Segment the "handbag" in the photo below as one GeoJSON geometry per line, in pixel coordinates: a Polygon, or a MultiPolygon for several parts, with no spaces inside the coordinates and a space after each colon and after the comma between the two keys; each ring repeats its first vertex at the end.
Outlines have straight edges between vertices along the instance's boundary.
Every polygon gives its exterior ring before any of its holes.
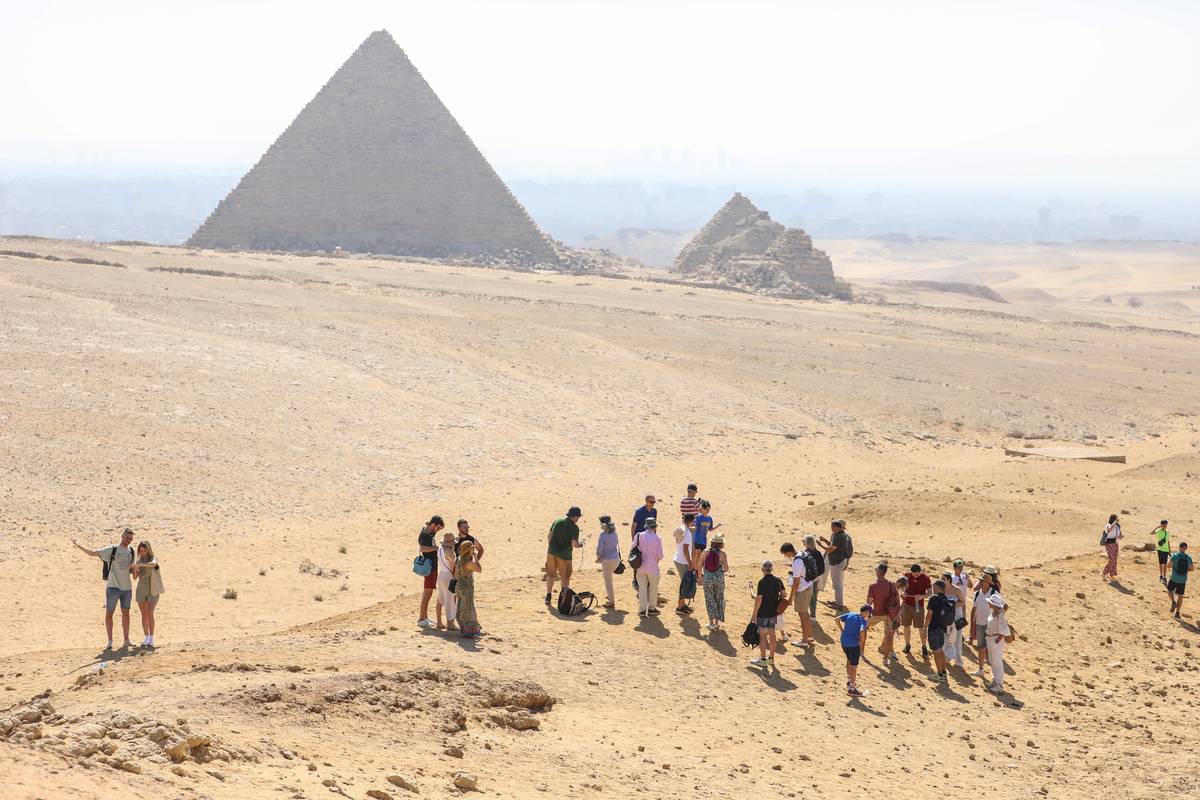
{"type": "Polygon", "coordinates": [[[424,577],[429,576],[433,570],[433,561],[426,558],[424,554],[419,554],[414,558],[412,570],[415,574],[424,577]]]}
{"type": "Polygon", "coordinates": [[[954,625],[957,630],[961,630],[966,627],[967,621],[965,617],[961,618],[956,618],[954,624],[954,625]]]}
{"type": "Polygon", "coordinates": [[[639,569],[642,565],[643,561],[642,553],[637,543],[640,539],[640,532],[634,544],[629,551],[627,559],[631,568],[635,570],[639,569]]]}
{"type": "Polygon", "coordinates": [[[614,574],[619,575],[623,574],[626,570],[625,562],[620,559],[618,565],[613,569],[614,574]]]}
{"type": "Polygon", "coordinates": [[[448,591],[452,594],[456,594],[457,582],[457,578],[452,578],[449,582],[448,587],[448,591]]]}
{"type": "Polygon", "coordinates": [[[1009,627],[1010,631],[1009,634],[1005,635],[1004,639],[1007,644],[1011,644],[1015,641],[1017,637],[1017,633],[1015,628],[1010,623],[1009,627]]]}

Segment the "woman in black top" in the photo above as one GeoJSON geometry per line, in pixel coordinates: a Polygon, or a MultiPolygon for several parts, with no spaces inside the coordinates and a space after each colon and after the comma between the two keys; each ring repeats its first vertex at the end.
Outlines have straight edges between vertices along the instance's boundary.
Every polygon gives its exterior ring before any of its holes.
{"type": "Polygon", "coordinates": [[[773,562],[765,561],[762,565],[763,576],[757,584],[752,620],[758,626],[760,657],[751,661],[754,666],[768,665],[773,668],[775,664],[774,658],[776,651],[776,618],[778,614],[778,603],[785,590],[783,582],[773,574],[773,562]]]}

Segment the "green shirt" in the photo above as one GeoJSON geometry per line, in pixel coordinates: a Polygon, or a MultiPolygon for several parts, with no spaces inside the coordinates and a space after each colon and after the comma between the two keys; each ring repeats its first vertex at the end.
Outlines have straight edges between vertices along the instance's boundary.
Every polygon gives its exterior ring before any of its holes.
{"type": "Polygon", "coordinates": [[[1189,570],[1192,564],[1192,559],[1190,555],[1184,552],[1177,552],[1171,557],[1172,571],[1171,581],[1181,585],[1186,583],[1189,570]]]}
{"type": "Polygon", "coordinates": [[[1159,527],[1153,532],[1157,538],[1157,550],[1161,552],[1170,552],[1169,539],[1169,532],[1164,527],[1159,527]]]}
{"type": "Polygon", "coordinates": [[[567,561],[572,560],[573,542],[578,539],[580,531],[579,527],[567,517],[556,519],[551,525],[548,550],[548,554],[567,561]]]}

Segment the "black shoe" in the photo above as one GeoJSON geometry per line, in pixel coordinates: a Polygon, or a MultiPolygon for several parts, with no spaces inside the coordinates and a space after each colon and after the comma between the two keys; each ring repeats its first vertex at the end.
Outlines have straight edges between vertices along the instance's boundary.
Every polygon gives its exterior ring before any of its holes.
{"type": "Polygon", "coordinates": [[[929,655],[929,651],[927,647],[923,645],[921,650],[922,658],[928,659],[929,655]]]}
{"type": "Polygon", "coordinates": [[[551,593],[547,592],[545,596],[545,604],[549,605],[551,602],[551,593]]]}
{"type": "Polygon", "coordinates": [[[1170,612],[1173,613],[1176,611],[1177,605],[1176,601],[1172,600],[1170,612]]]}
{"type": "Polygon", "coordinates": [[[1181,619],[1181,614],[1177,610],[1174,614],[1174,618],[1177,619],[1181,619]]]}
{"type": "Polygon", "coordinates": [[[904,654],[910,654],[911,652],[911,646],[910,644],[906,644],[903,649],[904,654]]]}

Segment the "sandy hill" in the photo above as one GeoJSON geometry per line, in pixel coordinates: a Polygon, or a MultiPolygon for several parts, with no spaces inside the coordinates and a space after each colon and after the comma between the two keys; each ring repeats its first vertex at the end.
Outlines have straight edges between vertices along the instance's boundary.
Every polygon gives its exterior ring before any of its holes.
{"type": "MultiPolygon", "coordinates": [[[[409,795],[390,775],[431,797],[456,796],[455,772],[474,773],[479,793],[497,797],[562,796],[826,796],[975,790],[984,779],[995,797],[1085,797],[1100,780],[1122,797],[1187,796],[1200,788],[1186,761],[1171,758],[1200,732],[1181,704],[1198,689],[1196,608],[1170,621],[1152,554],[1123,553],[1121,586],[1101,584],[1096,539],[1105,514],[1123,512],[1128,545],[1141,544],[1163,514],[1185,540],[1197,518],[1200,356],[1193,331],[1039,315],[1018,297],[996,311],[965,295],[946,305],[803,303],[628,279],[464,269],[380,259],[324,258],[0,239],[0,442],[7,470],[0,494],[0,575],[15,591],[11,632],[0,649],[0,797],[299,797],[409,795]],[[1001,567],[1021,640],[1009,649],[1009,694],[996,698],[960,672],[940,691],[919,657],[884,672],[870,646],[865,702],[847,702],[832,612],[822,606],[818,649],[789,648],[772,676],[751,670],[736,636],[751,608],[745,585],[783,540],[823,530],[832,516],[848,518],[858,549],[848,595],[860,598],[875,558],[940,566],[953,556],[1001,567]],[[584,507],[589,548],[598,514],[626,519],[645,491],[658,493],[668,514],[688,480],[699,483],[730,541],[730,639],[671,615],[639,625],[625,581],[617,612],[562,620],[542,606],[538,577],[547,523],[574,502],[584,507]],[[487,637],[476,645],[415,628],[418,582],[409,570],[418,524],[432,513],[467,517],[488,549],[477,597],[487,637]],[[70,536],[100,547],[127,523],[156,545],[166,580],[156,652],[101,659],[99,566],[69,547],[70,536]],[[1128,465],[1005,458],[1002,446],[1017,437],[1124,451],[1128,465]]],[[[586,558],[576,585],[596,591],[601,581],[586,558]]],[[[950,276],[884,274],[880,280],[941,280],[950,276]]]]}

